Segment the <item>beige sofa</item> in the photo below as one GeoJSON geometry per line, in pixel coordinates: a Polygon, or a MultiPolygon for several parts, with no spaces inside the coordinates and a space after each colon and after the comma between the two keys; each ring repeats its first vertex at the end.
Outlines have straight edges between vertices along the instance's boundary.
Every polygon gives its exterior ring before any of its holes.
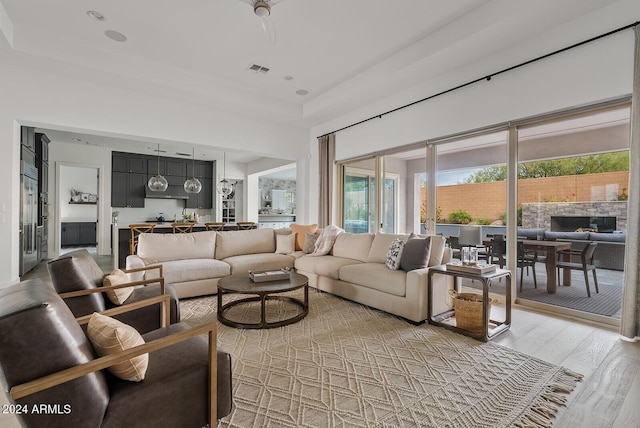
{"type": "MultiPolygon", "coordinates": [[[[166,284],[173,285],[178,297],[190,297],[217,293],[217,281],[227,275],[255,270],[286,268],[294,268],[308,277],[310,286],[384,311],[404,318],[417,324],[427,319],[427,279],[428,268],[405,271],[388,269],[385,264],[387,251],[392,240],[397,237],[407,240],[409,235],[340,233],[337,237],[330,254],[323,256],[311,256],[300,251],[289,254],[276,254],[276,235],[289,234],[291,230],[256,229],[258,230],[218,232],[196,232],[188,234],[144,234],[140,236],[137,253],[127,257],[127,269],[158,264],[162,264],[166,284]]],[[[434,281],[434,312],[439,313],[451,307],[451,299],[447,291],[453,284],[451,277],[436,274],[434,281]]],[[[450,249],[444,247],[445,241],[442,236],[432,236],[429,267],[448,262],[451,257],[450,249]]]]}
{"type": "MultiPolygon", "coordinates": [[[[397,237],[407,241],[409,235],[379,234],[363,234],[341,233],[337,237],[330,255],[317,257],[309,256],[297,258],[295,262],[296,271],[309,277],[310,286],[384,311],[404,318],[415,323],[420,323],[427,319],[428,281],[427,275],[429,268],[412,270],[408,272],[388,269],[385,263],[387,251],[392,241],[397,237]]],[[[434,289],[433,303],[434,313],[440,313],[452,307],[452,301],[447,290],[453,287],[452,277],[441,275],[433,275],[434,289]]],[[[431,236],[431,249],[428,267],[435,266],[451,261],[451,250],[445,247],[445,239],[441,236],[431,236]]]]}
{"type": "Polygon", "coordinates": [[[178,297],[192,297],[217,293],[217,283],[220,278],[231,274],[256,270],[287,268],[293,268],[294,260],[293,255],[276,254],[276,232],[272,229],[249,230],[218,232],[213,231],[197,232],[185,234],[140,234],[136,255],[127,255],[126,264],[127,269],[152,265],[162,264],[165,285],[173,285],[178,297]]]}

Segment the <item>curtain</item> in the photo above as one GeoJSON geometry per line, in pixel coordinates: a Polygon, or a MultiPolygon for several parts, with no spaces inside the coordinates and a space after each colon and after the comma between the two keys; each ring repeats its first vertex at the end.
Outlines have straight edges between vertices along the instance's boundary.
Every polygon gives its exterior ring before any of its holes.
{"type": "Polygon", "coordinates": [[[323,228],[331,224],[332,220],[332,214],[333,206],[332,202],[333,194],[333,184],[335,153],[335,133],[332,133],[318,138],[319,148],[319,184],[318,227],[323,228]]]}
{"type": "Polygon", "coordinates": [[[634,75],[633,85],[631,119],[630,156],[630,166],[627,237],[625,259],[624,289],[620,332],[622,336],[631,339],[640,337],[640,293],[638,269],[640,262],[640,249],[638,241],[640,233],[640,26],[634,26],[635,36],[634,75]]]}

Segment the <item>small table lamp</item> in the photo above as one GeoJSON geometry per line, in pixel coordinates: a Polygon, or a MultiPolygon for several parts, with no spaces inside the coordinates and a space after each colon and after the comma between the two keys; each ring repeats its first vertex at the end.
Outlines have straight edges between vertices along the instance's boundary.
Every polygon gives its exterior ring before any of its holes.
{"type": "Polygon", "coordinates": [[[476,265],[478,259],[477,246],[482,245],[482,230],[480,226],[464,225],[459,228],[459,244],[467,248],[462,248],[462,263],[465,265],[476,265]]]}

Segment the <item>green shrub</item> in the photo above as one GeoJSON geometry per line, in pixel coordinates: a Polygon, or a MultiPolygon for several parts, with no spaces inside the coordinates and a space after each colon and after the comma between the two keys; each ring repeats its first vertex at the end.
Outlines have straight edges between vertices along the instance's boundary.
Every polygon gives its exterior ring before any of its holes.
{"type": "Polygon", "coordinates": [[[476,220],[476,224],[481,225],[490,225],[492,222],[492,220],[486,217],[481,217],[483,218],[479,218],[476,220]]]}
{"type": "Polygon", "coordinates": [[[448,221],[449,223],[458,224],[468,224],[472,221],[472,217],[469,213],[464,210],[458,210],[450,213],[448,217],[448,221]]]}

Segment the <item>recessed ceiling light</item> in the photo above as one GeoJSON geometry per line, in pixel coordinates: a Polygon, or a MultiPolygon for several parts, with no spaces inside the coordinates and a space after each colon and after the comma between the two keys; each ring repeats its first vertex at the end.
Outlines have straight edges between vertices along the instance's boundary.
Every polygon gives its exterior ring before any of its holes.
{"type": "Polygon", "coordinates": [[[296,91],[296,94],[298,95],[305,96],[303,95],[308,95],[309,92],[307,90],[303,89],[300,89],[296,91]]]}
{"type": "Polygon", "coordinates": [[[122,42],[123,42],[127,41],[127,37],[123,34],[114,30],[106,30],[104,33],[107,37],[115,41],[122,42]]]}
{"type": "Polygon", "coordinates": [[[289,75],[285,75],[284,78],[284,80],[290,81],[293,80],[293,76],[289,75]]]}
{"type": "Polygon", "coordinates": [[[92,19],[98,21],[104,21],[105,19],[105,18],[100,12],[94,11],[87,11],[87,15],[92,19]]]}

